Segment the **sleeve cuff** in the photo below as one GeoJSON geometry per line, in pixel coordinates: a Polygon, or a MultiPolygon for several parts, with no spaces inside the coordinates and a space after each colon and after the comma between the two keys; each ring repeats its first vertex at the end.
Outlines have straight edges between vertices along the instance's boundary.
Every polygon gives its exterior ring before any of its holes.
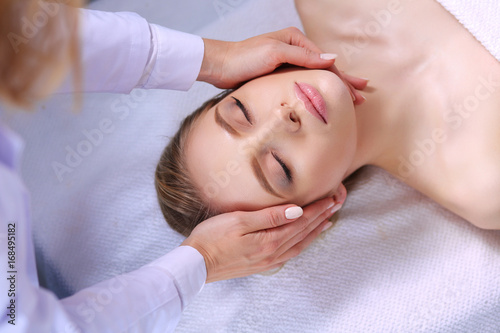
{"type": "Polygon", "coordinates": [[[189,246],[180,246],[167,254],[148,265],[167,271],[174,279],[182,302],[182,309],[184,309],[195,297],[203,289],[207,276],[205,261],[203,256],[195,249],[189,246]]]}
{"type": "MultiPolygon", "coordinates": [[[[136,13],[124,12],[114,13],[83,9],[80,11],[81,29],[80,33],[81,39],[83,78],[83,92],[102,92],[129,93],[137,84],[142,75],[147,62],[151,46],[151,35],[147,21],[136,13]]],[[[70,80],[58,92],[65,92],[72,91],[70,80]]]]}
{"type": "Polygon", "coordinates": [[[177,31],[153,24],[150,24],[151,30],[155,44],[155,54],[153,54],[154,64],[148,79],[144,84],[142,88],[151,89],[163,89],[188,90],[196,80],[200,71],[204,54],[204,44],[201,37],[182,32],[177,31]]]}

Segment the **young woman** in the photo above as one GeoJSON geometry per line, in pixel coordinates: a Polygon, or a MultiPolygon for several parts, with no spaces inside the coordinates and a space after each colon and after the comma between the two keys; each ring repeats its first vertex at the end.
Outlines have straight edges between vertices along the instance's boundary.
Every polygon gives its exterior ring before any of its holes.
{"type": "Polygon", "coordinates": [[[257,209],[286,202],[302,205],[332,195],[339,208],[345,200],[346,190],[342,182],[357,169],[365,165],[379,166],[442,205],[480,228],[500,230],[500,64],[458,21],[434,0],[416,1],[309,1],[297,0],[296,5],[308,36],[325,51],[339,53],[338,66],[347,72],[370,78],[370,88],[364,93],[368,101],[361,106],[354,106],[345,83],[331,72],[288,68],[254,80],[233,91],[228,91],[208,102],[186,119],[162,156],[156,172],[157,190],[162,211],[173,228],[186,235],[205,217],[228,211],[257,209]]]}

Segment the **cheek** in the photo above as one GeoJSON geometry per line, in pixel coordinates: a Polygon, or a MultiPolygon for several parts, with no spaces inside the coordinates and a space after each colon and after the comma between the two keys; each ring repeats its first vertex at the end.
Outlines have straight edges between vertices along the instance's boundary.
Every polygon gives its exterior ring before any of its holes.
{"type": "Polygon", "coordinates": [[[307,205],[315,201],[325,197],[332,194],[337,186],[332,182],[328,182],[324,181],[325,177],[320,176],[316,176],[309,179],[304,179],[303,186],[299,193],[293,201],[295,203],[302,206],[307,205]]]}
{"type": "Polygon", "coordinates": [[[312,175],[316,175],[315,179],[322,177],[322,181],[326,181],[325,177],[330,178],[334,177],[336,173],[335,170],[340,169],[344,167],[345,154],[344,145],[342,144],[338,144],[333,140],[329,140],[327,136],[322,138],[316,138],[309,146],[307,153],[307,164],[309,164],[309,171],[312,175]]]}
{"type": "Polygon", "coordinates": [[[300,177],[300,194],[305,198],[315,200],[335,190],[342,181],[344,176],[352,161],[352,147],[356,143],[351,138],[343,140],[337,136],[332,139],[327,136],[313,136],[311,140],[300,147],[300,159],[298,163],[300,170],[297,172],[300,177]]]}
{"type": "Polygon", "coordinates": [[[330,191],[337,185],[341,182],[341,176],[339,172],[336,172],[337,169],[334,164],[328,161],[323,161],[323,163],[320,163],[316,166],[311,174],[314,177],[309,182],[311,189],[321,193],[324,193],[330,191]]]}
{"type": "Polygon", "coordinates": [[[304,198],[315,200],[333,190],[342,180],[342,168],[338,168],[337,166],[339,162],[335,155],[329,152],[314,150],[310,149],[303,159],[303,164],[300,171],[300,192],[304,198]]]}

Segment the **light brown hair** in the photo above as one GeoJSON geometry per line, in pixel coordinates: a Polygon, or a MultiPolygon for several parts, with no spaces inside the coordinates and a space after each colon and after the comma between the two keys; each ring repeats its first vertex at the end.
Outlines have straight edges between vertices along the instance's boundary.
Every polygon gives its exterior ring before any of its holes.
{"type": "Polygon", "coordinates": [[[178,232],[187,237],[196,226],[203,221],[219,213],[200,197],[199,190],[192,182],[188,172],[185,157],[183,153],[189,133],[196,121],[202,114],[225,98],[233,90],[227,90],[207,101],[182,121],[179,129],[164,150],[161,156],[155,172],[155,186],[161,211],[169,225],[178,232]]]}
{"type": "Polygon", "coordinates": [[[83,0],[0,0],[0,97],[5,101],[17,106],[28,107],[32,106],[34,102],[52,92],[66,75],[69,68],[73,69],[73,83],[78,89],[80,84],[81,72],[79,57],[78,18],[78,13],[75,7],[82,5],[83,0]]]}

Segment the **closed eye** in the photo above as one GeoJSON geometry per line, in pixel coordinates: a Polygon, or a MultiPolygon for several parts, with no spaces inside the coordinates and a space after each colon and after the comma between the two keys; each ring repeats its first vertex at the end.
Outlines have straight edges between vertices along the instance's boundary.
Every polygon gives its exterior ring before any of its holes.
{"type": "Polygon", "coordinates": [[[251,124],[253,124],[253,120],[249,112],[246,108],[241,102],[240,100],[232,96],[231,96],[235,101],[236,104],[240,109],[244,115],[247,121],[251,124]]]}
{"type": "Polygon", "coordinates": [[[290,170],[287,165],[283,161],[275,152],[272,152],[272,155],[282,168],[285,176],[288,182],[288,183],[292,183],[293,179],[293,176],[290,170]]]}

